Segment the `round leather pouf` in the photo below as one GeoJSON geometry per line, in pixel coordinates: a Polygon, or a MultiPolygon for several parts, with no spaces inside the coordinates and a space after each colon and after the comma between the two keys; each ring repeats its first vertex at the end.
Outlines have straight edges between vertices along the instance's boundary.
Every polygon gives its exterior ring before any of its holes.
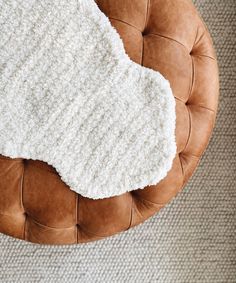
{"type": "Polygon", "coordinates": [[[177,123],[176,129],[177,153],[172,168],[165,179],[155,186],[148,187],[143,190],[138,190],[115,197],[101,200],[92,200],[81,196],[72,191],[61,180],[55,169],[43,162],[20,159],[12,159],[0,156],[0,232],[14,237],[41,244],[70,244],[86,242],[104,238],[128,229],[142,222],[157,212],[163,207],[181,190],[192,174],[198,163],[208,143],[214,125],[218,100],[219,87],[217,62],[211,38],[204,24],[190,0],[97,0],[99,7],[108,17],[123,39],[126,50],[132,60],[140,64],[161,72],[170,82],[176,101],[177,123]]]}

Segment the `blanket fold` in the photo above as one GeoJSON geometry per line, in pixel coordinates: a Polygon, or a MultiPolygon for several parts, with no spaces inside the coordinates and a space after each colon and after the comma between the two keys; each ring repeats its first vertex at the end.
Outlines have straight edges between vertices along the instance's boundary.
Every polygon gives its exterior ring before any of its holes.
{"type": "Polygon", "coordinates": [[[176,152],[175,135],[175,101],[168,81],[159,73],[132,62],[126,54],[121,39],[106,17],[99,9],[93,0],[27,1],[17,0],[1,1],[0,19],[0,154],[14,158],[19,157],[44,161],[55,167],[62,179],[71,189],[84,196],[95,199],[109,197],[157,183],[166,176],[171,167],[176,152]]]}

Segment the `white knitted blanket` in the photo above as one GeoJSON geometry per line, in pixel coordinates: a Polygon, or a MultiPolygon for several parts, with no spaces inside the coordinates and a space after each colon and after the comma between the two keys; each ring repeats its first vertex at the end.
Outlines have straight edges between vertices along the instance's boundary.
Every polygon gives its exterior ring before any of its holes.
{"type": "Polygon", "coordinates": [[[14,158],[18,157],[42,160],[55,167],[62,179],[71,189],[84,196],[96,199],[118,195],[136,189],[157,183],[165,177],[172,164],[176,152],[175,135],[175,101],[168,81],[159,73],[140,66],[131,61],[125,53],[122,41],[106,17],[98,8],[93,0],[7,0],[0,0],[0,154],[14,158]]]}

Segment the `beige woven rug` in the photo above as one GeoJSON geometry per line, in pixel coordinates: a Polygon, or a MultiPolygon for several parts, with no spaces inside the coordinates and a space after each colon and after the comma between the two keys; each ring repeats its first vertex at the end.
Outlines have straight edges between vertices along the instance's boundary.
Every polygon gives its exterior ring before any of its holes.
{"type": "Polygon", "coordinates": [[[102,241],[81,246],[66,246],[60,247],[40,246],[13,239],[0,234],[0,283],[15,282],[106,282],[140,282],[144,283],[149,282],[193,283],[197,282],[216,283],[220,282],[225,283],[236,282],[236,177],[236,148],[236,80],[235,76],[236,66],[236,4],[235,0],[194,0],[209,28],[214,40],[218,55],[221,77],[221,95],[217,123],[212,140],[194,176],[183,192],[168,206],[157,215],[142,225],[122,234],[102,241]]]}

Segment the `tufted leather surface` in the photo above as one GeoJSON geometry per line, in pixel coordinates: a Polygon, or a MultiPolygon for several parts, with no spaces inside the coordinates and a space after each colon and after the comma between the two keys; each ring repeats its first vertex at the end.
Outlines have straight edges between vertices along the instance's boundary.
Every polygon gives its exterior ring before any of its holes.
{"type": "Polygon", "coordinates": [[[195,169],[208,143],[214,125],[218,100],[219,86],[217,61],[209,33],[190,0],[97,0],[98,5],[104,13],[108,15],[113,25],[119,32],[124,42],[126,50],[132,60],[147,67],[160,71],[170,82],[176,101],[177,120],[176,135],[178,152],[174,161],[173,166],[167,177],[155,186],[125,194],[120,196],[101,200],[92,200],[81,196],[70,190],[61,180],[54,168],[40,161],[17,159],[10,159],[0,155],[0,232],[28,241],[45,244],[69,244],[86,242],[103,238],[128,229],[142,222],[157,212],[163,207],[183,188],[195,169]]]}

